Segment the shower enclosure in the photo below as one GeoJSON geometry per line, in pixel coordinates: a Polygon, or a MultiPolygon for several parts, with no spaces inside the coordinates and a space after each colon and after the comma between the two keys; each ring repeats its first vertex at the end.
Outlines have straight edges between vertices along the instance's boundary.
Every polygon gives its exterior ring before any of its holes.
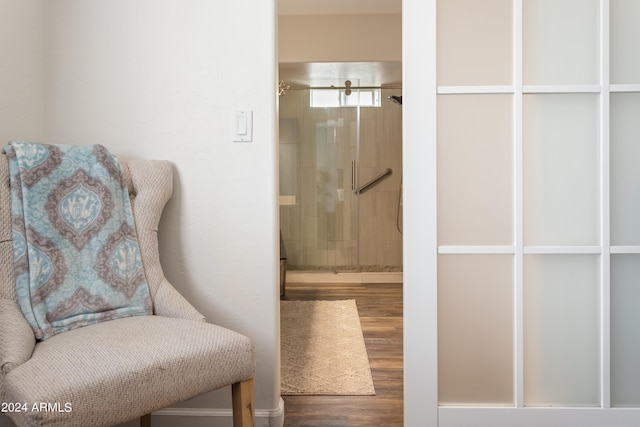
{"type": "Polygon", "coordinates": [[[400,95],[400,89],[358,88],[356,79],[345,80],[346,87],[296,88],[288,90],[280,98],[279,152],[280,156],[280,221],[283,243],[286,250],[289,270],[361,271],[402,271],[402,202],[401,198],[402,156],[402,108],[387,98],[400,95]]]}

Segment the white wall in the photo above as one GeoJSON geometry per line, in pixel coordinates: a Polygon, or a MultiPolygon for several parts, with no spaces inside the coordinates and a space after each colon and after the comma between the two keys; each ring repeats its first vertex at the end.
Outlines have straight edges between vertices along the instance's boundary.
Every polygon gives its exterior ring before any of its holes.
{"type": "MultiPolygon", "coordinates": [[[[122,158],[156,158],[172,160],[175,172],[175,193],[165,212],[160,232],[161,255],[167,278],[210,320],[251,336],[257,350],[256,411],[266,417],[279,413],[279,308],[276,125],[276,0],[238,0],[223,2],[203,0],[59,0],[52,2],[29,0],[0,0],[0,15],[4,17],[0,47],[3,58],[0,67],[0,124],[13,123],[0,131],[2,137],[81,145],[100,142],[122,158]],[[254,140],[250,143],[232,143],[233,110],[254,110],[254,140]],[[14,109],[14,99],[19,99],[19,109],[14,109]]],[[[187,407],[230,409],[230,389],[224,389],[185,403],[187,407]]]]}
{"type": "MultiPolygon", "coordinates": [[[[45,101],[46,97],[45,82],[46,69],[45,64],[45,13],[44,0],[0,0],[0,151],[9,141],[18,139],[33,140],[43,140],[46,134],[46,118],[45,101]]],[[[0,417],[0,426],[5,427],[10,425],[7,417],[3,413],[0,417]]]]}
{"type": "Polygon", "coordinates": [[[347,62],[376,61],[401,61],[402,33],[402,14],[348,14],[346,15],[281,15],[278,20],[279,62],[283,63],[296,62],[347,62]]]}
{"type": "Polygon", "coordinates": [[[45,45],[45,17],[44,0],[0,0],[0,148],[12,139],[42,139],[45,135],[45,45]]]}

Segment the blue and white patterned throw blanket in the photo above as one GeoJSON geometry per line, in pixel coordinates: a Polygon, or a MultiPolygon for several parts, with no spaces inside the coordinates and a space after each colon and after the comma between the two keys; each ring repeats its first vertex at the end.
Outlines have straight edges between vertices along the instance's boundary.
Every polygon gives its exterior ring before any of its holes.
{"type": "Polygon", "coordinates": [[[11,207],[16,287],[20,308],[32,328],[37,339],[43,340],[62,332],[98,322],[130,316],[152,314],[151,301],[142,265],[129,197],[121,166],[115,157],[101,145],[83,146],[50,145],[27,142],[12,142],[3,149],[9,160],[11,191],[11,207]]]}

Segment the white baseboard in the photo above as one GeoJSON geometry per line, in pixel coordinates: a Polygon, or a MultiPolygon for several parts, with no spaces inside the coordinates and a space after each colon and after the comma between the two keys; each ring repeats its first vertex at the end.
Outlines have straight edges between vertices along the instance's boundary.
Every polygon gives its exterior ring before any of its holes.
{"type": "MultiPolygon", "coordinates": [[[[153,413],[152,416],[152,423],[153,427],[173,427],[177,426],[192,427],[232,427],[232,409],[185,408],[166,408],[153,413]]],[[[256,409],[255,413],[256,421],[256,427],[283,427],[284,423],[284,402],[281,397],[278,407],[272,410],[256,409]]],[[[0,414],[0,427],[10,427],[10,421],[5,414],[0,414]]],[[[119,427],[139,427],[139,420],[134,420],[120,425],[119,427]]]]}
{"type": "MultiPolygon", "coordinates": [[[[173,427],[177,426],[192,427],[231,427],[233,424],[231,409],[186,408],[166,408],[153,413],[152,416],[152,423],[153,427],[173,427]]],[[[278,407],[272,410],[256,409],[255,413],[256,421],[256,427],[283,427],[284,423],[284,400],[280,398],[278,407]]],[[[11,427],[9,418],[4,414],[0,414],[0,427],[11,427]]],[[[140,424],[139,420],[132,420],[117,427],[138,427],[140,424]]]]}
{"type": "MultiPolygon", "coordinates": [[[[213,427],[228,427],[232,426],[232,409],[186,408],[166,408],[153,413],[152,416],[154,427],[172,427],[178,425],[187,427],[198,427],[202,426],[213,427]]],[[[255,409],[256,427],[282,427],[284,424],[284,400],[280,398],[278,407],[272,410],[260,409],[255,409]]]]}
{"type": "MultiPolygon", "coordinates": [[[[231,409],[187,408],[167,408],[152,413],[152,427],[173,427],[177,426],[192,427],[231,427],[233,424],[231,409]]],[[[255,413],[256,421],[256,427],[283,427],[284,423],[284,401],[280,397],[279,406],[272,410],[268,410],[256,409],[255,413]]],[[[133,420],[117,427],[139,427],[139,420],[133,420]]]]}

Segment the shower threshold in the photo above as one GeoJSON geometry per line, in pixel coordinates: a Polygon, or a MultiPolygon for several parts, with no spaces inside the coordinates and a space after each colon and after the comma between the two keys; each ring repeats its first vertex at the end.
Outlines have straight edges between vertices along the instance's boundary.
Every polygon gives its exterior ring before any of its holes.
{"type": "Polygon", "coordinates": [[[401,267],[392,267],[388,266],[384,269],[380,268],[382,266],[364,266],[360,268],[345,268],[335,267],[330,269],[326,267],[316,267],[308,268],[306,265],[303,270],[300,266],[296,266],[287,271],[286,279],[288,283],[402,283],[403,279],[403,275],[401,267]]]}

